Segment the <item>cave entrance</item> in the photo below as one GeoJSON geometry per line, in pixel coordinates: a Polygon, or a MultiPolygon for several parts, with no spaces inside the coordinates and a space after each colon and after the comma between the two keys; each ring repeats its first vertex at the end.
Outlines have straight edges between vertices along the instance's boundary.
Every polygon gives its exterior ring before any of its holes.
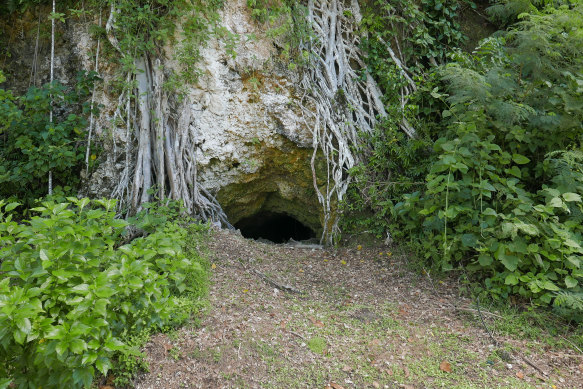
{"type": "Polygon", "coordinates": [[[300,241],[316,237],[316,233],[309,227],[300,222],[293,217],[286,214],[266,211],[262,211],[251,216],[244,218],[233,225],[242,232],[240,233],[246,238],[258,239],[262,238],[277,243],[284,243],[292,239],[296,241],[300,241]]]}

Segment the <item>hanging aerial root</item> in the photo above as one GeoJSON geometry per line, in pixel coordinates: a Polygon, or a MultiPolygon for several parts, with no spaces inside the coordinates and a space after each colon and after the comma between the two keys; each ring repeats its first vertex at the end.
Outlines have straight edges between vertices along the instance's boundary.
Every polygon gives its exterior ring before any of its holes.
{"type": "MultiPolygon", "coordinates": [[[[122,92],[119,98],[118,107],[113,117],[114,131],[119,131],[116,125],[125,118],[126,133],[125,163],[117,184],[112,193],[112,197],[119,199],[119,211],[128,214],[135,213],[141,209],[142,204],[151,200],[153,190],[160,200],[170,199],[182,201],[187,212],[203,221],[217,222],[228,228],[233,228],[219,204],[212,194],[198,184],[196,151],[198,140],[198,129],[191,122],[191,112],[188,98],[180,103],[170,97],[163,87],[165,79],[163,64],[160,59],[152,60],[147,54],[134,59],[136,74],[127,74],[126,85],[135,85],[135,90],[122,92]]],[[[115,9],[113,5],[106,26],[107,35],[111,44],[123,55],[118,41],[115,36],[115,9]]]]}
{"type": "Polygon", "coordinates": [[[359,132],[371,133],[376,123],[377,117],[386,115],[381,99],[381,92],[371,76],[362,78],[358,71],[366,68],[359,47],[357,24],[362,18],[357,0],[353,0],[347,5],[339,0],[308,0],[308,18],[316,37],[309,42],[305,42],[302,48],[313,53],[313,63],[303,71],[300,86],[305,92],[302,103],[307,123],[313,123],[312,130],[314,152],[311,162],[314,185],[319,201],[323,208],[324,217],[322,243],[333,244],[339,233],[337,205],[342,201],[350,183],[350,176],[346,172],[358,163],[358,156],[352,150],[358,144],[359,132]],[[315,157],[320,149],[327,162],[327,177],[324,185],[318,185],[315,168],[315,157]]]}

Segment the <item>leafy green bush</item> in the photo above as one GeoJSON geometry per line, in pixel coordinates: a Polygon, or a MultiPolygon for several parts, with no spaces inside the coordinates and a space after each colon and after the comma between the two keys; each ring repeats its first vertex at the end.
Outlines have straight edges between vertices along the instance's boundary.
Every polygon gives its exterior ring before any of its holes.
{"type": "Polygon", "coordinates": [[[8,213],[18,204],[0,202],[0,255],[2,278],[0,285],[0,376],[20,387],[88,387],[97,371],[106,375],[116,355],[134,355],[136,350],[122,340],[142,331],[177,324],[192,312],[185,309],[181,296],[197,296],[205,291],[205,269],[192,249],[184,251],[190,232],[178,225],[169,222],[152,234],[117,248],[117,243],[128,223],[115,218],[115,201],[68,198],[69,202],[58,204],[48,201],[33,210],[40,215],[17,224],[8,213]]]}
{"type": "Polygon", "coordinates": [[[4,138],[0,145],[0,196],[6,197],[15,196],[23,200],[27,203],[46,194],[48,185],[48,172],[52,170],[53,178],[57,192],[61,191],[70,194],[71,190],[79,181],[79,170],[82,165],[85,150],[80,144],[84,139],[85,130],[88,124],[86,118],[91,107],[86,100],[91,92],[93,83],[98,79],[96,72],[85,73],[80,72],[74,88],[68,89],[57,82],[45,85],[41,88],[31,87],[24,96],[15,96],[9,91],[0,88],[0,133],[4,138]],[[55,113],[53,123],[48,119],[52,99],[55,113]]]}
{"type": "MultiPolygon", "coordinates": [[[[393,207],[393,214],[401,223],[395,234],[414,237],[425,256],[446,270],[460,265],[484,278],[485,290],[495,297],[504,298],[511,294],[518,294],[542,304],[551,303],[557,292],[563,290],[574,296],[581,293],[583,248],[582,206],[583,184],[583,126],[583,60],[579,54],[583,48],[583,4],[572,7],[547,8],[546,12],[522,15],[522,21],[505,35],[486,39],[472,56],[457,55],[454,61],[442,71],[448,86],[450,109],[443,112],[443,128],[434,146],[435,159],[426,178],[426,189],[405,195],[403,201],[393,207]]],[[[567,304],[563,297],[557,302],[567,304]]]]}

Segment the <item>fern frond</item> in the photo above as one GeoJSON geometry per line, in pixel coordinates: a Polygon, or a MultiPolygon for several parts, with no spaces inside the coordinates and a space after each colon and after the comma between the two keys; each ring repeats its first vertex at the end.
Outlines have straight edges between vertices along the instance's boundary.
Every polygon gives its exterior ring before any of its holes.
{"type": "Polygon", "coordinates": [[[573,310],[583,312],[583,292],[577,292],[559,291],[556,295],[554,302],[555,307],[563,307],[573,309],[573,310]]]}

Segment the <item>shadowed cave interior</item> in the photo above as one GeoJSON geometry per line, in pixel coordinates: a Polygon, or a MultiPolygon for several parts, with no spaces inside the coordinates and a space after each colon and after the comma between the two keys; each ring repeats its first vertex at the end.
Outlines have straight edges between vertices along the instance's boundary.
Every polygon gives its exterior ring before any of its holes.
{"type": "Polygon", "coordinates": [[[249,217],[241,219],[239,222],[235,223],[234,227],[240,230],[242,235],[246,238],[258,239],[262,238],[277,243],[286,243],[290,238],[296,241],[304,240],[316,237],[316,233],[312,229],[290,216],[283,213],[277,213],[266,211],[262,211],[249,217]]]}

